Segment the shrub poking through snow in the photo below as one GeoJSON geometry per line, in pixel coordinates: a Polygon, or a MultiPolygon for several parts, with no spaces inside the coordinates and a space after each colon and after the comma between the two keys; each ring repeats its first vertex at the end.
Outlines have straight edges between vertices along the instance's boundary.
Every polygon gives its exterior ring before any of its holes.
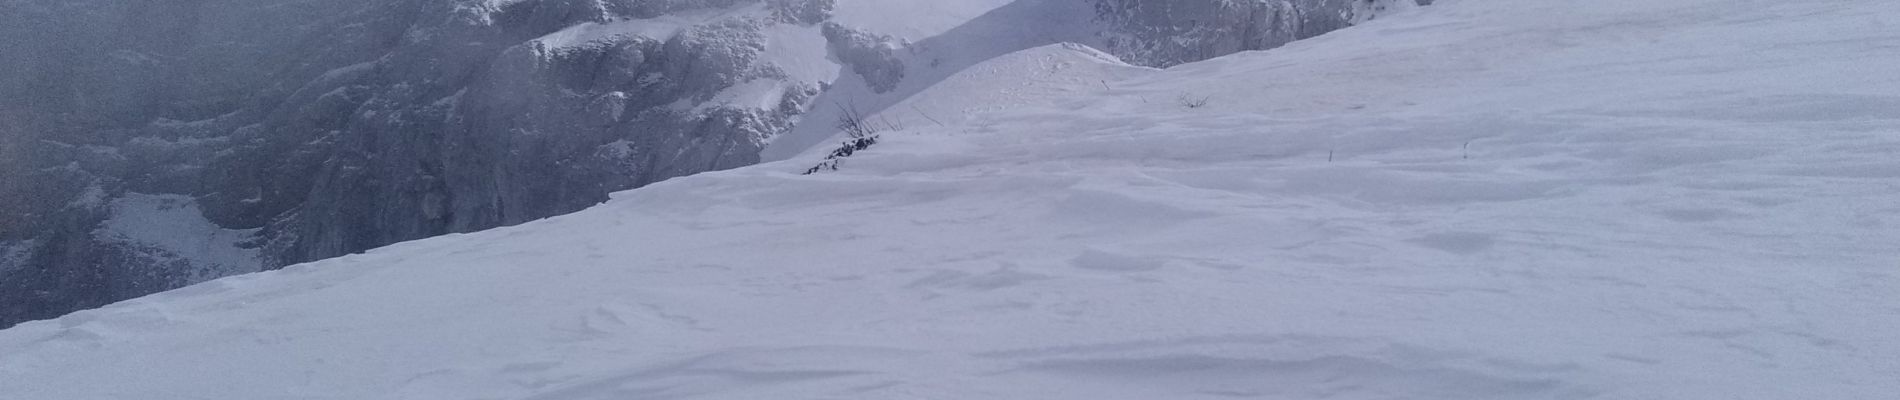
{"type": "Polygon", "coordinates": [[[1177,102],[1183,107],[1192,109],[1206,106],[1210,100],[1210,96],[1196,96],[1192,94],[1184,93],[1177,97],[1177,102]]]}
{"type": "Polygon", "coordinates": [[[886,120],[882,120],[875,122],[867,121],[861,113],[853,107],[847,107],[839,105],[841,111],[837,123],[838,128],[845,132],[849,138],[825,157],[824,161],[808,169],[804,174],[809,175],[825,170],[837,171],[839,162],[844,158],[849,157],[859,151],[867,149],[878,142],[880,132],[887,130],[902,130],[901,126],[886,120]]]}

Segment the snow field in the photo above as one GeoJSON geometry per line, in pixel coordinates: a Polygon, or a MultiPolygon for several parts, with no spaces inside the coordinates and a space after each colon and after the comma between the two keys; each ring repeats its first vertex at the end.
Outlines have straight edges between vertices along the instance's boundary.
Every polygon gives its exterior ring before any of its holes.
{"type": "Polygon", "coordinates": [[[1900,110],[1900,53],[1871,50],[1900,47],[1900,7],[1883,1],[1445,1],[1292,46],[1158,71],[1119,65],[1079,46],[1044,46],[977,64],[935,87],[890,100],[883,113],[929,113],[943,124],[914,120],[830,173],[798,175],[827,150],[821,145],[783,162],[665,181],[580,213],[506,228],[395,245],[364,254],[212,282],[0,332],[0,398],[495,399],[1074,399],[1321,398],[1352,399],[1885,399],[1900,391],[1900,264],[1900,110]],[[1203,108],[1176,104],[1182,94],[1210,98],[1203,108]]]}

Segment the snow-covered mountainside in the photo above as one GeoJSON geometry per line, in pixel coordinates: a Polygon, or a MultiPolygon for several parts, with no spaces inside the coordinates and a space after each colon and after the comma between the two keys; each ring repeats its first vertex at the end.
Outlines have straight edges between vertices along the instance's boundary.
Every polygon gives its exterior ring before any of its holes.
{"type": "MultiPolygon", "coordinates": [[[[224,279],[0,331],[0,398],[13,399],[1308,399],[1890,399],[1900,382],[1900,157],[1900,3],[1882,1],[1568,0],[1452,0],[1283,47],[1158,70],[1129,65],[1082,44],[1039,46],[978,63],[869,117],[910,120],[830,171],[801,175],[829,149],[819,147],[776,162],[662,181],[577,213],[509,227],[397,244],[361,254],[224,279]]],[[[158,197],[113,207],[152,208],[158,197]]]]}
{"type": "Polygon", "coordinates": [[[347,254],[400,241],[515,224],[578,210],[607,200],[607,194],[678,176],[748,165],[767,159],[783,159],[827,138],[840,107],[878,111],[975,63],[1026,48],[1065,42],[1095,45],[1136,64],[1159,66],[1280,45],[1401,9],[1392,1],[1096,0],[10,0],[0,1],[0,172],[0,314],[0,327],[214,278],[347,254]],[[171,205],[165,215],[195,238],[152,240],[111,221],[148,218],[120,205],[158,198],[171,205]]]}

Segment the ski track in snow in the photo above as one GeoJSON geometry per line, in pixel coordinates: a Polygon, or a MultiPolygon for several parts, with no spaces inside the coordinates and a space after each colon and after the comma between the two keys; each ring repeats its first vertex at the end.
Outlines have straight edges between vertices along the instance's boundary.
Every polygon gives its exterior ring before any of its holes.
{"type": "Polygon", "coordinates": [[[1325,398],[1348,399],[1886,399],[1900,392],[1900,247],[1900,56],[1900,4],[1888,2],[1655,0],[1535,1],[1440,0],[1439,4],[1289,46],[1158,71],[1116,65],[1074,46],[1045,46],[969,68],[996,86],[955,79],[908,100],[959,119],[886,134],[881,144],[844,161],[840,171],[801,176],[823,148],[788,161],[665,181],[583,212],[496,230],[404,243],[349,257],[225,279],[0,331],[0,399],[1060,399],[1325,398]],[[1204,108],[1176,104],[1182,94],[1209,98],[1204,108]]]}

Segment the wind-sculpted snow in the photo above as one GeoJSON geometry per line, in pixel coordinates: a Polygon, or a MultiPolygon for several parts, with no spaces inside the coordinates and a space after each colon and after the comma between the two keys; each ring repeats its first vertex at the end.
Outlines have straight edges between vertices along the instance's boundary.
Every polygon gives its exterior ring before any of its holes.
{"type": "Polygon", "coordinates": [[[502,228],[401,243],[359,254],[219,280],[0,331],[0,399],[285,399],[1221,399],[1230,398],[1433,399],[1887,399],[1900,390],[1900,291],[1900,229],[1900,113],[1884,106],[1900,97],[1900,38],[1900,3],[1789,0],[1739,8],[1718,0],[1465,1],[1399,14],[1276,50],[1231,56],[1161,70],[1127,65],[1079,44],[1042,46],[979,62],[885,108],[885,115],[929,113],[941,123],[912,123],[822,174],[799,174],[825,153],[654,183],[577,213],[502,228]],[[1192,109],[1174,101],[1184,93],[1209,100],[1192,109]]]}

